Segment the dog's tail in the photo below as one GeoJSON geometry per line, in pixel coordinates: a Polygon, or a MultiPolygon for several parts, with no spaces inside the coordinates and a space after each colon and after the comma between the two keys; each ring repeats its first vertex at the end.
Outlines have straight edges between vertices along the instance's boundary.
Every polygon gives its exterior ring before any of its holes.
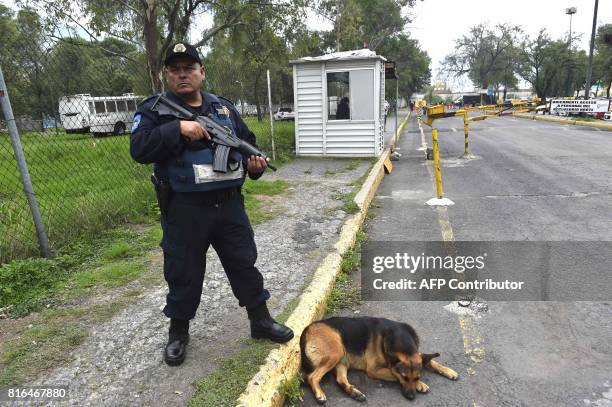
{"type": "Polygon", "coordinates": [[[303,331],[300,338],[300,344],[301,362],[302,368],[307,375],[313,371],[313,365],[306,354],[305,348],[306,342],[306,338],[307,332],[309,327],[306,327],[303,331]]]}

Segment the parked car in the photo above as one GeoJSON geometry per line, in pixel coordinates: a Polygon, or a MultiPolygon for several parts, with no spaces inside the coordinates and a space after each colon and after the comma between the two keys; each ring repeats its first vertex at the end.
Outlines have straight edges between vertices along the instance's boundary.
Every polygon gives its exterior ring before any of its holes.
{"type": "Polygon", "coordinates": [[[603,120],[608,120],[608,121],[612,120],[612,112],[609,111],[604,114],[603,120]]]}
{"type": "Polygon", "coordinates": [[[291,120],[295,120],[295,112],[293,112],[291,108],[285,107],[281,107],[273,116],[274,120],[277,121],[291,120]]]}

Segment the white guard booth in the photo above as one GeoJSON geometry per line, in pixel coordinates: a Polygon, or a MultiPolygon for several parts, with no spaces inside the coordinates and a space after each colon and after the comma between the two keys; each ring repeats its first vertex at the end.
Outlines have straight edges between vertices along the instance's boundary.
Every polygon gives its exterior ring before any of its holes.
{"type": "Polygon", "coordinates": [[[384,148],[385,58],[368,49],[340,52],[314,57],[307,57],[290,61],[293,66],[296,153],[300,156],[371,157],[380,155],[384,148]]]}

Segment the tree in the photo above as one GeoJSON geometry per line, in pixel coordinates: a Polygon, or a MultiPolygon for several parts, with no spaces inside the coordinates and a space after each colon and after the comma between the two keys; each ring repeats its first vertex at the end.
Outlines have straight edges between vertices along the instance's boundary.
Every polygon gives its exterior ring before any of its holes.
{"type": "Polygon", "coordinates": [[[443,70],[457,77],[465,75],[478,87],[483,88],[503,83],[507,86],[513,83],[514,69],[507,67],[516,51],[514,46],[522,32],[521,27],[507,24],[498,24],[492,29],[483,23],[469,29],[469,33],[456,40],[455,52],[445,57],[443,64],[443,70]]]}
{"type": "Polygon", "coordinates": [[[577,92],[584,87],[587,63],[586,51],[574,51],[569,48],[567,43],[564,39],[552,40],[543,28],[535,39],[526,38],[521,45],[517,73],[525,80],[530,83],[539,98],[543,99],[549,96],[577,96],[577,92]]]}
{"type": "Polygon", "coordinates": [[[594,82],[606,89],[606,97],[609,98],[612,85],[612,24],[606,24],[598,28],[595,44],[595,51],[593,69],[593,76],[594,82]]]}
{"type": "Polygon", "coordinates": [[[562,71],[562,66],[557,62],[557,57],[564,49],[564,44],[560,42],[552,42],[545,29],[541,29],[537,37],[532,40],[528,38],[523,42],[519,58],[519,67],[518,72],[521,77],[530,84],[539,98],[544,99],[550,94],[554,83],[562,71]]]}
{"type": "MultiPolygon", "coordinates": [[[[400,95],[407,100],[416,92],[429,84],[431,77],[430,64],[431,60],[425,51],[421,50],[417,41],[408,37],[405,33],[386,39],[379,49],[379,53],[387,58],[396,62],[396,68],[398,72],[399,80],[398,86],[400,95]]],[[[395,99],[395,86],[386,86],[386,97],[389,99],[395,99]]]]}
{"type": "Polygon", "coordinates": [[[265,102],[267,98],[266,70],[270,69],[273,94],[280,103],[293,100],[291,70],[288,66],[290,46],[297,41],[299,34],[305,31],[302,15],[294,11],[289,14],[285,9],[269,5],[267,6],[253,7],[243,13],[242,19],[244,23],[216,36],[212,43],[212,50],[205,59],[207,74],[207,86],[211,91],[215,91],[229,97],[245,98],[256,105],[259,121],[263,118],[265,102]]]}
{"type": "MultiPolygon", "coordinates": [[[[203,33],[192,43],[197,47],[205,45],[217,34],[229,28],[241,25],[243,16],[250,9],[262,6],[272,6],[273,4],[256,0],[128,0],[120,1],[98,0],[32,0],[50,13],[46,24],[54,33],[55,39],[72,42],[84,32],[90,42],[110,55],[116,55],[113,50],[106,48],[99,38],[101,34],[131,43],[136,46],[144,46],[149,78],[152,92],[158,92],[163,89],[162,76],[162,61],[167,48],[174,42],[186,40],[195,16],[204,13],[215,15],[215,25],[203,33]],[[71,32],[71,40],[65,34],[69,27],[71,32]]],[[[281,7],[287,12],[299,7],[299,3],[274,4],[274,7],[281,7]]]]}
{"type": "Polygon", "coordinates": [[[11,99],[12,103],[16,106],[19,102],[21,97],[19,91],[25,83],[26,79],[18,70],[18,63],[14,57],[15,44],[17,41],[17,29],[13,11],[0,3],[0,44],[2,44],[2,52],[0,52],[0,62],[11,99]]]}
{"type": "MultiPolygon", "coordinates": [[[[406,25],[410,21],[406,10],[414,5],[417,0],[320,0],[315,3],[317,12],[332,22],[334,27],[329,33],[321,35],[324,39],[322,49],[328,49],[333,48],[338,51],[344,51],[366,47],[391,60],[395,61],[399,77],[399,93],[408,100],[413,93],[429,83],[431,73],[429,68],[430,60],[426,52],[421,50],[417,41],[410,38],[406,31],[406,25]]],[[[395,86],[386,86],[386,98],[395,99],[395,86]]]]}
{"type": "Polygon", "coordinates": [[[329,20],[333,25],[333,30],[328,33],[326,44],[336,51],[344,51],[366,47],[376,51],[388,37],[394,36],[402,32],[409,21],[405,9],[413,6],[416,0],[315,0],[314,8],[318,14],[329,20]]]}

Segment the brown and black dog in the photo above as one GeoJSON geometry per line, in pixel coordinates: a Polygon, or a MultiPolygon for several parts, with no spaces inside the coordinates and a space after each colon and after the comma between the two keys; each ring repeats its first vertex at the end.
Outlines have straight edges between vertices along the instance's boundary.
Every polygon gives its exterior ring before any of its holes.
{"type": "Polygon", "coordinates": [[[384,318],[362,317],[355,318],[343,317],[336,317],[315,322],[306,327],[301,336],[300,342],[302,366],[306,374],[306,380],[319,403],[326,403],[326,397],[320,386],[320,382],[324,375],[334,369],[337,383],[348,395],[359,401],[366,401],[366,396],[348,381],[347,372],[349,368],[365,371],[370,378],[392,381],[399,381],[404,396],[409,399],[414,399],[416,392],[427,392],[430,388],[420,380],[423,367],[428,367],[439,374],[455,381],[459,375],[453,370],[433,360],[440,353],[424,354],[418,351],[419,339],[415,331],[410,325],[389,320],[384,318]]]}

